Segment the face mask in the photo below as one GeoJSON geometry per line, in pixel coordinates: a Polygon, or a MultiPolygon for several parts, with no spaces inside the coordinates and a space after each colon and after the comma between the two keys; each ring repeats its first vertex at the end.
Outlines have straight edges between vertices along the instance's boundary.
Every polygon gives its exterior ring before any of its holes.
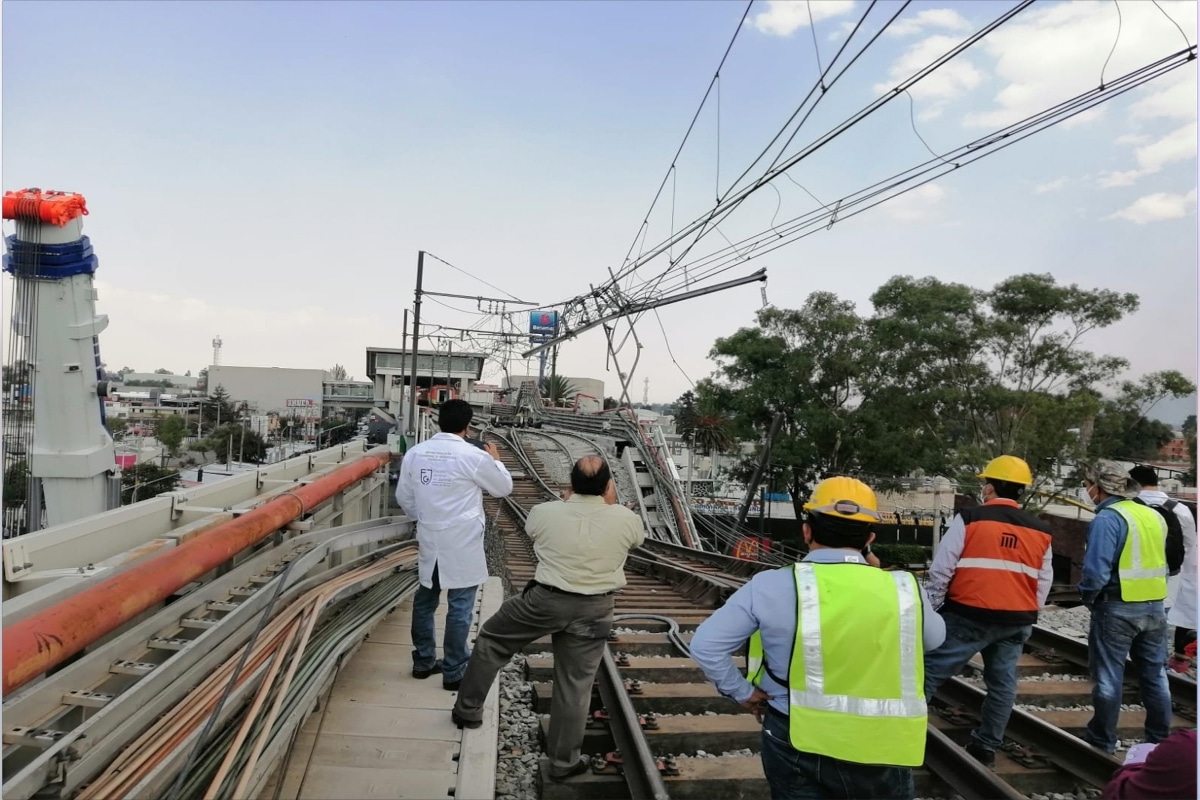
{"type": "Polygon", "coordinates": [[[1095,502],[1090,495],[1087,486],[1078,488],[1079,501],[1091,507],[1094,507],[1095,502]]]}

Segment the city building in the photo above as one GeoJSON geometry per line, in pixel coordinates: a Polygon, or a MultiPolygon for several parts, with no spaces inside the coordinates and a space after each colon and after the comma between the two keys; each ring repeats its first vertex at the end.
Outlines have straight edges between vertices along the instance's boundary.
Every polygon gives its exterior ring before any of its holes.
{"type": "Polygon", "coordinates": [[[272,367],[254,367],[219,365],[213,365],[208,368],[207,392],[210,397],[220,385],[234,404],[246,402],[255,413],[262,414],[274,413],[290,415],[298,408],[320,410],[324,397],[325,369],[303,369],[272,367]]]}

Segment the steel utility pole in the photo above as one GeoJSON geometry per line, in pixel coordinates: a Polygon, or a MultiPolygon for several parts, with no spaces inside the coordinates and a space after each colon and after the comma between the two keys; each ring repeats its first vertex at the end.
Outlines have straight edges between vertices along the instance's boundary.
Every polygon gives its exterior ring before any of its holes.
{"type": "Polygon", "coordinates": [[[416,282],[414,306],[412,354],[413,374],[413,383],[409,401],[409,414],[406,435],[415,437],[416,433],[417,384],[416,380],[417,374],[420,315],[423,275],[423,266],[425,253],[422,249],[418,254],[416,282]]]}
{"type": "MultiPolygon", "coordinates": [[[[403,433],[400,429],[400,424],[403,419],[403,388],[407,381],[407,350],[408,320],[409,312],[406,306],[403,311],[400,383],[402,391],[402,398],[401,402],[397,407],[399,411],[397,415],[397,431],[403,433]]],[[[385,399],[389,397],[391,387],[385,387],[384,394],[385,399]]],[[[388,404],[389,410],[391,409],[390,403],[388,404]]]]}

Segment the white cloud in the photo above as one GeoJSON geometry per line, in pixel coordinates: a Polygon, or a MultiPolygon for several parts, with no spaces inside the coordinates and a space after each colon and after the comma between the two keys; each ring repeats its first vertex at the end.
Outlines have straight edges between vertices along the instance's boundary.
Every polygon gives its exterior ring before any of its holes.
{"type": "Polygon", "coordinates": [[[1197,157],[1197,123],[1194,121],[1166,134],[1161,138],[1137,148],[1135,154],[1139,169],[1105,173],[1101,177],[1099,182],[1101,186],[1107,188],[1131,185],[1142,177],[1158,173],[1164,166],[1179,161],[1187,161],[1197,157]]]}
{"type": "Polygon", "coordinates": [[[1159,118],[1167,118],[1188,120],[1197,118],[1196,70],[1191,68],[1181,68],[1151,85],[1151,93],[1132,105],[1129,115],[1134,119],[1139,120],[1159,118]]]}
{"type": "Polygon", "coordinates": [[[1128,207],[1112,214],[1105,219],[1122,219],[1139,224],[1145,224],[1150,222],[1180,218],[1195,214],[1197,191],[1194,189],[1186,194],[1155,193],[1141,197],[1128,207]]]}
{"type": "Polygon", "coordinates": [[[1057,191],[1061,189],[1066,185],[1067,181],[1066,177],[1061,177],[1054,180],[1036,186],[1034,190],[1036,194],[1042,194],[1057,191]]]}
{"type": "MultiPolygon", "coordinates": [[[[963,56],[959,56],[944,65],[914,85],[908,90],[915,101],[925,101],[917,117],[923,121],[927,121],[940,115],[945,102],[979,86],[985,75],[963,56]]],[[[959,43],[961,38],[942,35],[932,35],[909,47],[890,68],[887,82],[875,84],[874,90],[879,96],[890,92],[900,83],[927,66],[959,43]]]]}
{"type": "Polygon", "coordinates": [[[1133,145],[1137,145],[1144,144],[1150,141],[1150,137],[1143,134],[1129,134],[1120,136],[1116,140],[1116,144],[1133,145]]]}
{"type": "Polygon", "coordinates": [[[814,23],[851,12],[856,5],[855,0],[821,0],[809,3],[792,0],[768,0],[766,10],[747,19],[747,24],[753,25],[760,32],[771,35],[789,36],[798,29],[809,24],[809,15],[811,7],[811,16],[814,23]]]}
{"type": "MultiPolygon", "coordinates": [[[[967,116],[965,124],[978,127],[1002,127],[1100,85],[1102,68],[1116,38],[1118,21],[1115,4],[1076,0],[1027,11],[986,37],[980,47],[995,60],[995,73],[1007,84],[995,95],[993,108],[967,116]]],[[[1152,2],[1121,3],[1121,35],[1103,75],[1108,81],[1181,48],[1184,43],[1175,27],[1152,2]]],[[[1182,117],[1182,105],[1189,104],[1194,117],[1195,93],[1172,86],[1169,94],[1153,99],[1147,97],[1142,114],[1182,117]]],[[[1159,2],[1184,30],[1196,30],[1197,15],[1195,2],[1159,2]]]]}
{"type": "Polygon", "coordinates": [[[947,193],[945,189],[933,183],[927,183],[885,202],[882,206],[885,211],[896,220],[910,222],[928,220],[936,216],[947,193]]]}
{"type": "Polygon", "coordinates": [[[900,19],[886,29],[886,35],[895,36],[905,36],[919,33],[929,27],[938,28],[954,31],[965,31],[971,28],[970,24],[958,11],[947,9],[930,9],[924,10],[912,17],[900,19]]]}
{"type": "Polygon", "coordinates": [[[832,42],[840,41],[845,38],[855,29],[856,25],[854,22],[844,21],[839,24],[835,30],[828,35],[827,39],[832,42]]]}

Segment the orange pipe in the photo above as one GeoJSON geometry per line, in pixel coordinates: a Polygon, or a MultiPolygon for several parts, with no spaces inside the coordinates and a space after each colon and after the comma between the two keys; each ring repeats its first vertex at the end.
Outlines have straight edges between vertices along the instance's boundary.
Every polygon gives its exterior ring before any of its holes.
{"type": "Polygon", "coordinates": [[[279,496],[245,514],[217,525],[181,544],[4,629],[2,691],[5,696],[121,626],[185,586],[388,463],[386,455],[372,455],[342,467],[331,474],[279,496]]]}

